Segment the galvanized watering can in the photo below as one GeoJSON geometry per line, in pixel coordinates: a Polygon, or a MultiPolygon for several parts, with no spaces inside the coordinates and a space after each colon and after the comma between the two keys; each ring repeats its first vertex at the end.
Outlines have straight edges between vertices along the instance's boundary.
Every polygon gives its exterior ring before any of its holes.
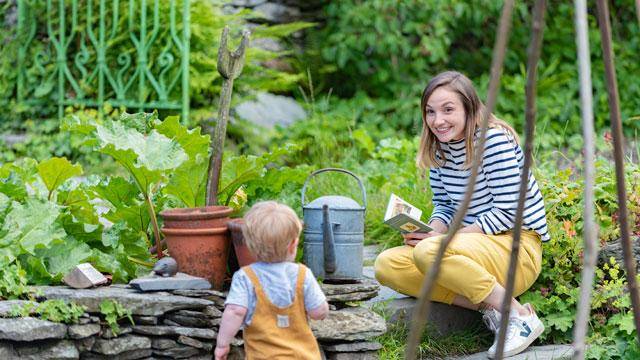
{"type": "Polygon", "coordinates": [[[357,280],[362,278],[364,231],[364,220],[366,204],[366,191],[360,179],[355,175],[347,170],[334,168],[326,168],[313,172],[306,180],[302,189],[302,200],[304,224],[304,252],[303,261],[312,271],[315,275],[327,280],[342,282],[357,280]],[[305,200],[306,187],[311,178],[318,174],[329,171],[346,173],[356,179],[362,192],[362,206],[352,199],[344,196],[333,195],[319,197],[306,205],[305,200]]]}

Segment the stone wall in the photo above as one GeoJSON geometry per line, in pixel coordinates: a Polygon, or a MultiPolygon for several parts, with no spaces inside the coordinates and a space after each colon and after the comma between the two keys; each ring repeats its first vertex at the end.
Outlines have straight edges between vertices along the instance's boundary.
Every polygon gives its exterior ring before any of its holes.
{"type": "MultiPolygon", "coordinates": [[[[113,285],[93,289],[79,290],[61,286],[36,288],[40,301],[47,299],[63,299],[84,306],[86,311],[77,324],[65,325],[31,317],[21,318],[8,318],[11,309],[27,301],[0,301],[0,359],[105,359],[109,358],[128,359],[211,359],[221,318],[225,293],[211,290],[178,290],[171,292],[157,292],[143,293],[124,285],[113,285]],[[125,320],[120,322],[121,333],[115,335],[99,314],[100,304],[105,299],[115,300],[133,313],[134,325],[125,320]]],[[[331,305],[330,315],[323,321],[312,321],[311,326],[320,344],[326,359],[375,359],[380,344],[369,340],[386,332],[386,325],[383,318],[365,308],[349,306],[345,302],[366,300],[377,294],[378,285],[371,283],[363,283],[352,285],[322,285],[331,305]]],[[[243,343],[240,333],[232,344],[232,352],[229,359],[244,359],[243,343]]]]}

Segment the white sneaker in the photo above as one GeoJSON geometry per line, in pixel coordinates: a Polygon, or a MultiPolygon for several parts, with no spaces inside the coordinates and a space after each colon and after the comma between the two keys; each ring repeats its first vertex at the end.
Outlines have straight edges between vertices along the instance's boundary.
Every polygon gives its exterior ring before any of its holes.
{"type": "MultiPolygon", "coordinates": [[[[519,315],[515,309],[512,309],[509,318],[503,355],[504,357],[513,356],[523,351],[536,339],[541,335],[544,330],[544,326],[537,316],[534,310],[530,304],[526,304],[523,306],[529,310],[529,314],[525,316],[519,315]]],[[[496,337],[494,342],[487,352],[488,357],[493,359],[496,354],[498,336],[496,332],[496,337]]]]}
{"type": "Polygon", "coordinates": [[[482,316],[482,320],[485,325],[492,333],[496,334],[500,326],[501,314],[496,310],[492,308],[491,309],[487,309],[480,311],[483,315],[482,316]]]}

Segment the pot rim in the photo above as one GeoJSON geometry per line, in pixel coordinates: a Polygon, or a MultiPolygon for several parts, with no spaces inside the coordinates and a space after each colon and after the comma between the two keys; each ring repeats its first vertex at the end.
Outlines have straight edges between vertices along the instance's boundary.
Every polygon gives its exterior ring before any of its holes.
{"type": "Polygon", "coordinates": [[[213,205],[211,206],[188,208],[176,208],[164,210],[159,214],[166,220],[198,220],[216,218],[222,218],[228,216],[234,211],[232,207],[220,205],[213,205]]]}
{"type": "Polygon", "coordinates": [[[164,235],[182,235],[197,236],[214,235],[226,233],[229,229],[227,227],[209,228],[200,229],[178,228],[170,228],[162,227],[161,230],[164,235]]]}
{"type": "Polygon", "coordinates": [[[242,218],[234,218],[227,221],[227,227],[232,231],[241,231],[242,227],[242,226],[244,223],[244,219],[242,218]]]}

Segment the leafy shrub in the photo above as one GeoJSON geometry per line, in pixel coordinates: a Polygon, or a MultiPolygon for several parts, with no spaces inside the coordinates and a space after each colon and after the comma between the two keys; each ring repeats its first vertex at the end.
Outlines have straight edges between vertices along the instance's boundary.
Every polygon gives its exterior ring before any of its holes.
{"type": "Polygon", "coordinates": [[[20,264],[12,264],[12,265],[0,268],[0,299],[9,300],[24,298],[29,294],[29,288],[27,285],[26,271],[20,267],[20,264]]]}
{"type": "MultiPolygon", "coordinates": [[[[547,327],[542,337],[545,342],[562,343],[571,341],[580,286],[583,251],[582,239],[583,223],[583,180],[575,178],[578,166],[559,171],[539,171],[537,176],[545,202],[551,241],[543,246],[543,257],[542,272],[533,287],[521,297],[521,302],[532,302],[547,327]]],[[[597,268],[591,308],[589,358],[605,359],[632,358],[638,351],[637,347],[626,345],[635,341],[635,331],[625,275],[614,259],[609,259],[597,268]]],[[[619,237],[619,225],[617,221],[618,207],[615,192],[615,178],[613,165],[605,159],[599,159],[596,163],[596,220],[599,224],[601,245],[619,237]]],[[[635,195],[640,189],[637,179],[640,174],[640,168],[632,163],[626,166],[627,191],[635,195]]],[[[631,225],[638,221],[640,213],[640,202],[637,196],[629,196],[628,201],[631,225]]]]}
{"type": "MultiPolygon", "coordinates": [[[[313,73],[317,81],[341,96],[352,96],[360,91],[379,98],[378,102],[391,102],[399,98],[404,105],[388,111],[386,119],[395,129],[409,133],[417,133],[415,126],[420,120],[418,105],[421,91],[430,77],[444,70],[455,69],[464,72],[473,80],[483,98],[486,91],[495,32],[485,30],[497,28],[502,3],[493,1],[430,1],[424,0],[407,2],[355,1],[330,2],[326,7],[327,25],[317,36],[315,41],[324,60],[335,68],[331,74],[313,73]],[[413,117],[407,121],[408,113],[413,117]]],[[[538,135],[538,149],[554,149],[567,146],[576,151],[581,147],[581,131],[576,50],[573,19],[573,3],[556,3],[547,8],[546,23],[538,83],[538,135]]],[[[622,116],[626,137],[637,137],[640,102],[640,88],[634,77],[640,70],[640,64],[636,59],[640,49],[640,37],[633,1],[625,0],[611,4],[612,24],[622,116]]],[[[531,3],[516,3],[501,89],[495,113],[516,126],[516,130],[523,131],[525,99],[524,95],[526,51],[530,39],[531,3]]],[[[608,127],[608,109],[599,34],[593,9],[588,17],[592,64],[596,127],[600,132],[608,127]]]]}
{"type": "Polygon", "coordinates": [[[85,308],[74,303],[58,299],[56,300],[47,300],[39,303],[31,302],[27,303],[20,307],[12,308],[11,315],[15,317],[26,317],[36,315],[43,320],[45,320],[69,324],[77,323],[79,318],[84,314],[85,308]]]}
{"type": "Polygon", "coordinates": [[[100,307],[100,312],[103,316],[105,320],[110,327],[111,331],[116,335],[120,333],[120,328],[118,322],[123,319],[128,319],[132,326],[134,323],[131,311],[127,309],[116,300],[106,299],[101,302],[100,307]]]}

